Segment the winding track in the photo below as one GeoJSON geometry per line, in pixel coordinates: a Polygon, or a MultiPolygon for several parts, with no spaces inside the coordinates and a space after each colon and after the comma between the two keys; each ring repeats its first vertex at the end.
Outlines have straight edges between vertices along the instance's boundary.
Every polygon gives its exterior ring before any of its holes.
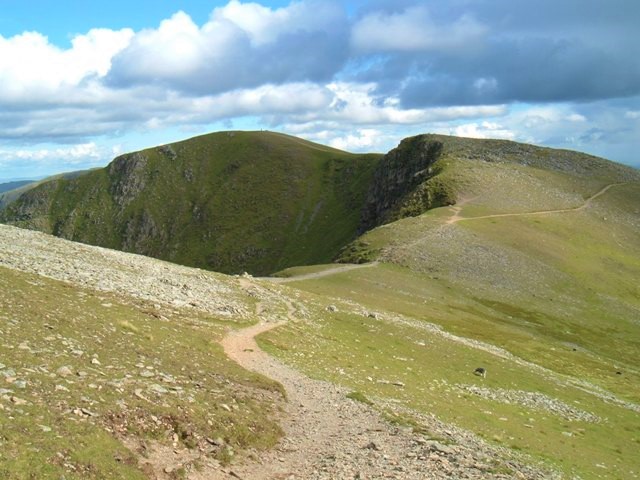
{"type": "MultiPolygon", "coordinates": [[[[397,477],[397,459],[402,459],[415,443],[414,434],[399,432],[383,420],[379,414],[364,405],[345,398],[347,391],[331,383],[311,379],[273,358],[260,349],[255,340],[256,336],[286,323],[281,321],[270,323],[262,322],[242,330],[230,332],[221,342],[225,353],[243,367],[264,375],[282,384],[287,394],[284,416],[281,422],[285,435],[282,444],[277,448],[262,455],[260,460],[237,466],[223,472],[218,478],[236,478],[250,480],[285,479],[318,479],[361,478],[397,478],[416,479],[442,478],[442,472],[435,471],[425,477],[424,464],[416,465],[405,472],[407,476],[397,477]],[[386,460],[375,450],[362,448],[373,441],[385,447],[386,460]]],[[[287,299],[283,299],[287,306],[288,321],[295,321],[295,305],[287,299]]],[[[256,312],[262,309],[258,304],[256,312]]]]}
{"type": "Polygon", "coordinates": [[[620,182],[607,185],[585,200],[581,206],[559,209],[543,210],[530,212],[514,213],[494,214],[472,217],[462,217],[459,215],[462,209],[463,203],[452,207],[454,214],[445,222],[448,224],[458,223],[457,222],[492,218],[509,217],[525,216],[544,215],[558,213],[565,213],[581,211],[589,206],[593,200],[606,193],[609,189],[613,187],[627,184],[627,182],[620,182]]]}
{"type": "Polygon", "coordinates": [[[354,264],[342,265],[319,272],[298,275],[290,277],[263,277],[259,280],[265,280],[274,283],[288,283],[298,281],[316,279],[332,275],[343,272],[364,268],[372,267],[377,265],[380,263],[376,261],[370,263],[360,264],[354,264]]]}
{"type": "MultiPolygon", "coordinates": [[[[262,322],[242,330],[230,332],[221,342],[225,353],[243,367],[264,375],[282,384],[288,396],[283,423],[285,438],[279,448],[266,453],[260,460],[222,471],[222,478],[230,478],[264,480],[280,478],[297,479],[361,478],[397,478],[397,460],[405,457],[406,451],[415,445],[416,438],[412,434],[395,430],[371,409],[345,398],[346,391],[330,383],[310,379],[262,351],[255,341],[255,336],[288,323],[284,320],[277,322],[262,322]],[[364,450],[357,442],[366,444],[372,440],[377,445],[385,445],[386,452],[381,462],[371,458],[373,452],[364,450]]],[[[494,218],[576,212],[587,208],[591,202],[614,187],[626,183],[614,183],[605,186],[576,207],[529,212],[496,214],[473,217],[461,217],[462,206],[471,199],[452,207],[454,213],[445,223],[451,224],[463,221],[494,218]]],[[[351,270],[376,266],[378,262],[368,264],[339,266],[320,272],[305,274],[287,278],[263,278],[276,284],[320,278],[351,270]]],[[[403,472],[402,478],[409,479],[443,478],[444,471],[424,471],[424,464],[410,462],[403,472]]],[[[288,321],[295,321],[295,305],[283,298],[286,304],[288,321]]],[[[256,312],[259,317],[262,309],[258,303],[256,312]]]]}

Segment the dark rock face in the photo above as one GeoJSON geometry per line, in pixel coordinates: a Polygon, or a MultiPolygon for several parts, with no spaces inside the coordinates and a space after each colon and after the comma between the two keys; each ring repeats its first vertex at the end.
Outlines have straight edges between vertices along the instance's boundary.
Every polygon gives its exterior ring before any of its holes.
{"type": "Polygon", "coordinates": [[[428,188],[427,182],[435,174],[434,163],[440,158],[443,148],[442,142],[431,139],[427,136],[421,135],[403,140],[398,147],[387,154],[381,161],[376,170],[373,182],[368,193],[366,202],[362,210],[359,232],[362,233],[379,225],[405,217],[418,215],[433,207],[451,203],[445,194],[441,195],[428,188]]]}
{"type": "Polygon", "coordinates": [[[109,166],[109,175],[113,180],[110,188],[110,192],[116,204],[120,207],[124,207],[138,196],[139,193],[145,188],[146,182],[146,167],[148,159],[144,154],[140,152],[123,155],[115,159],[109,166]]]}

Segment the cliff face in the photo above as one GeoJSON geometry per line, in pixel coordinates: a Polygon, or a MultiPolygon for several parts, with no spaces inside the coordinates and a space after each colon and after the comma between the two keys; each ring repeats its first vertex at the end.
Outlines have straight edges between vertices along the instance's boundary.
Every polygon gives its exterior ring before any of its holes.
{"type": "Polygon", "coordinates": [[[388,223],[404,217],[420,215],[430,208],[454,203],[447,192],[438,190],[430,181],[438,172],[436,164],[442,153],[443,143],[428,136],[423,135],[404,139],[398,147],[387,154],[378,165],[364,205],[362,209],[359,232],[362,233],[382,224],[388,223]]]}

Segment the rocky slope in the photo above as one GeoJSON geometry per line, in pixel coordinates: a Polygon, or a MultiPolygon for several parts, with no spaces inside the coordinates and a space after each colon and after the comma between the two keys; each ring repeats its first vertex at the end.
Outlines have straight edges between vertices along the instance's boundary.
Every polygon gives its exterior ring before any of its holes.
{"type": "MultiPolygon", "coordinates": [[[[315,306],[293,290],[246,276],[230,277],[162,262],[150,258],[75,243],[38,233],[0,225],[0,283],[5,287],[0,295],[0,379],[1,472],[5,478],[113,478],[171,480],[178,478],[215,480],[228,478],[345,480],[356,478],[435,479],[453,478],[526,479],[559,478],[559,473],[507,448],[494,445],[465,430],[427,416],[416,419],[415,428],[391,423],[373,407],[348,397],[349,390],[328,382],[313,380],[261,351],[252,337],[283,323],[298,325],[319,321],[315,306]],[[241,365],[280,382],[288,395],[285,403],[273,385],[231,365],[215,342],[223,331],[221,321],[229,333],[221,340],[226,353],[241,365]],[[274,434],[276,420],[281,424],[285,434],[274,450],[260,451],[274,434]],[[236,329],[249,319],[257,319],[259,324],[243,329],[236,329]],[[29,443],[14,440],[29,431],[29,443]],[[37,310],[40,305],[50,305],[50,311],[37,310]],[[24,304],[27,290],[31,296],[28,306],[24,304]]],[[[390,415],[406,415],[391,403],[378,406],[390,415]]]]}
{"type": "Polygon", "coordinates": [[[362,211],[359,232],[363,233],[379,225],[397,220],[404,217],[418,215],[432,208],[453,203],[450,192],[440,186],[435,178],[439,170],[436,164],[442,153],[445,144],[426,135],[404,139],[398,147],[387,154],[378,165],[362,211]]]}

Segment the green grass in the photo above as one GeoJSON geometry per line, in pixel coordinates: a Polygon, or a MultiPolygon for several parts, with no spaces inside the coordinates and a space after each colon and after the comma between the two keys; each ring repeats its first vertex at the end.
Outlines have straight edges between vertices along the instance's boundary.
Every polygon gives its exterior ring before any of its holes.
{"type": "MultiPolygon", "coordinates": [[[[568,474],[578,474],[585,478],[598,478],[599,470],[596,464],[606,464],[610,470],[630,474],[640,466],[635,455],[640,439],[637,435],[640,423],[637,413],[610,404],[582,390],[565,385],[561,377],[554,378],[513,362],[415,327],[388,323],[361,315],[350,313],[347,304],[339,306],[339,313],[327,315],[317,311],[311,317],[319,319],[309,324],[299,323],[270,332],[260,339],[263,348],[301,369],[313,377],[325,379],[344,385],[356,392],[353,396],[369,399],[390,399],[421,414],[434,414],[442,420],[470,430],[490,441],[529,454],[542,461],[551,463],[568,474]],[[599,423],[569,420],[555,413],[518,404],[507,404],[483,398],[463,389],[460,385],[474,385],[496,391],[502,389],[541,393],[606,420],[599,423]],[[485,380],[472,374],[477,366],[484,366],[490,372],[485,380]]],[[[335,297],[314,297],[316,302],[335,301],[335,297]]],[[[370,305],[364,298],[360,298],[360,304],[370,305]]]]}
{"type": "Polygon", "coordinates": [[[361,392],[357,391],[353,391],[346,395],[347,397],[348,398],[361,403],[368,405],[373,405],[374,403],[361,392]]]}
{"type": "Polygon", "coordinates": [[[623,181],[631,182],[611,189],[584,210],[557,214],[480,219],[444,224],[454,211],[448,206],[375,228],[344,249],[342,258],[350,262],[383,260],[379,266],[289,284],[318,305],[336,304],[339,312],[331,314],[317,312],[316,321],[288,326],[268,334],[262,341],[265,348],[314,376],[338,382],[369,399],[386,400],[421,414],[435,413],[440,419],[464,427],[492,442],[533,457],[580,478],[636,478],[639,474],[640,417],[637,412],[624,407],[623,402],[640,403],[640,370],[637,363],[640,346],[637,313],[640,309],[640,217],[638,172],[570,152],[538,151],[530,159],[509,151],[513,144],[490,144],[491,149],[466,149],[464,141],[444,152],[441,180],[450,184],[462,202],[461,217],[576,207],[607,184],[623,181]],[[574,421],[552,412],[521,403],[499,401],[504,392],[532,392],[597,416],[601,422],[574,421]],[[463,339],[477,340],[499,348],[523,360],[517,363],[474,347],[463,339]],[[464,341],[420,328],[420,321],[435,324],[464,341]],[[378,316],[407,319],[418,324],[391,323],[368,317],[366,312],[378,312],[378,316]],[[497,147],[506,148],[499,160],[477,162],[478,158],[491,158],[497,147]],[[473,370],[481,365],[489,370],[486,380],[473,375],[473,370]],[[491,396],[474,394],[470,386],[480,387],[491,396]],[[601,398],[602,391],[617,398],[617,403],[601,398]]]}
{"type": "MultiPolygon", "coordinates": [[[[274,418],[282,395],[282,387],[264,378],[246,371],[227,359],[217,341],[230,324],[210,316],[166,308],[120,296],[80,289],[61,282],[0,268],[0,390],[0,477],[8,479],[39,478],[96,479],[101,478],[140,479],[149,477],[138,463],[140,453],[127,449],[119,439],[123,437],[146,443],[152,450],[155,444],[171,447],[175,433],[178,448],[198,452],[199,447],[210,447],[205,438],[221,438],[239,454],[249,449],[264,449],[273,446],[282,433],[274,418]],[[67,377],[57,373],[62,366],[72,371],[67,377]]],[[[211,457],[224,461],[231,459],[227,447],[210,452],[211,457]]]]}

